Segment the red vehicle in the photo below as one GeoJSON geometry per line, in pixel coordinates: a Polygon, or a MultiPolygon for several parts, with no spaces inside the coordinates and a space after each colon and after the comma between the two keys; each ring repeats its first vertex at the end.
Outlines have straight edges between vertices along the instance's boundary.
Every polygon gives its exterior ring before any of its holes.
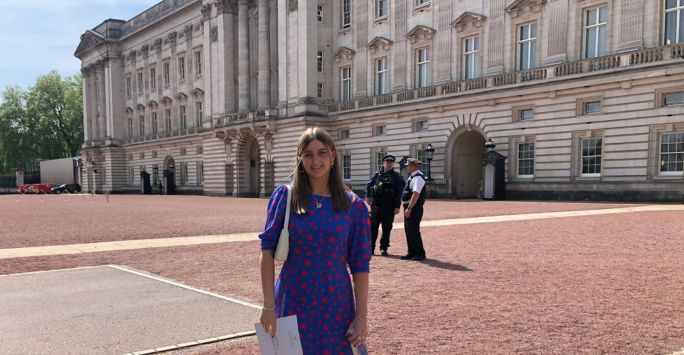
{"type": "Polygon", "coordinates": [[[19,192],[22,193],[51,193],[51,188],[52,190],[53,185],[48,183],[49,184],[24,184],[19,186],[19,192]]]}

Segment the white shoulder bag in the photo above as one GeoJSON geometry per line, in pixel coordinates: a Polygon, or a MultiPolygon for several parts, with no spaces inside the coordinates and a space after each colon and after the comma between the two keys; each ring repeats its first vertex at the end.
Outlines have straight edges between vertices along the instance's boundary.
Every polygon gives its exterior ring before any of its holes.
{"type": "Polygon", "coordinates": [[[274,256],[274,260],[277,262],[284,263],[287,259],[289,251],[289,230],[288,230],[291,205],[291,201],[292,189],[290,185],[286,185],[287,189],[287,198],[285,216],[279,239],[274,256]]]}

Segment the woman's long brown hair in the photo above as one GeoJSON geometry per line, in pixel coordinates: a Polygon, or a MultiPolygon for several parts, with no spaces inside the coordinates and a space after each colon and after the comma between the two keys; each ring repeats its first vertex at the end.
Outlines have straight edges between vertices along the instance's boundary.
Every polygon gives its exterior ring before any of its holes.
{"type": "Polygon", "coordinates": [[[308,175],[304,169],[302,162],[302,155],[304,150],[312,141],[317,140],[329,149],[332,156],[332,168],[329,175],[328,186],[330,191],[334,209],[337,211],[345,211],[350,208],[351,204],[346,195],[347,187],[344,183],[342,178],[340,165],[337,158],[337,152],[332,137],[324,130],[317,127],[313,127],[305,130],[299,139],[295,165],[293,173],[292,206],[293,211],[298,214],[303,214],[307,212],[307,204],[311,195],[311,187],[308,175]]]}

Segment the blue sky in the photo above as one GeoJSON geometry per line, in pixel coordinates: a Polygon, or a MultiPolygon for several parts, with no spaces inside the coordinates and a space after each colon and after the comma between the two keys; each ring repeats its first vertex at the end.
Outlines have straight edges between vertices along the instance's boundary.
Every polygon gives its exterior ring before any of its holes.
{"type": "Polygon", "coordinates": [[[80,72],[80,61],[73,56],[81,35],[87,29],[91,29],[106,19],[111,18],[127,20],[159,2],[158,0],[0,0],[0,23],[2,27],[0,34],[0,47],[3,53],[0,57],[0,93],[7,87],[17,85],[24,89],[33,84],[38,76],[55,69],[64,76],[70,76],[80,72]]]}

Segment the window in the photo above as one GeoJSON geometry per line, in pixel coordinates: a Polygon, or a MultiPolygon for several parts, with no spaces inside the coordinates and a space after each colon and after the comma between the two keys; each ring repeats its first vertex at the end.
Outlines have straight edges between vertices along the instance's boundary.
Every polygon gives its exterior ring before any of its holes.
{"type": "Polygon", "coordinates": [[[684,103],[684,91],[679,91],[681,92],[675,92],[665,93],[663,96],[663,105],[666,106],[683,105],[684,103]]]}
{"type": "Polygon", "coordinates": [[[319,4],[317,7],[317,18],[318,22],[322,22],[323,20],[323,5],[319,4]]]}
{"type": "Polygon", "coordinates": [[[343,155],[343,179],[347,180],[352,178],[351,177],[351,156],[347,154],[343,155]]]}
{"type": "Polygon", "coordinates": [[[171,109],[169,108],[165,108],[164,113],[165,119],[165,123],[166,131],[171,131],[172,129],[172,124],[171,109]]]}
{"type": "Polygon", "coordinates": [[[185,57],[181,56],[179,57],[178,58],[178,68],[179,80],[184,80],[185,78],[185,57]]]}
{"type": "Polygon", "coordinates": [[[532,177],[534,174],[534,143],[519,143],[518,146],[518,177],[532,177]]]}
{"type": "Polygon", "coordinates": [[[660,139],[660,173],[669,174],[675,173],[680,175],[684,170],[684,132],[680,132],[674,133],[661,134],[660,139]]]}
{"type": "Polygon", "coordinates": [[[585,58],[592,58],[604,55],[606,47],[607,15],[607,9],[605,6],[597,8],[586,10],[585,33],[585,58]]]}
{"type": "Polygon", "coordinates": [[[388,73],[387,57],[382,57],[384,58],[377,59],[376,62],[375,88],[376,95],[381,95],[387,93],[387,71],[388,73]]]}
{"type": "Polygon", "coordinates": [[[349,139],[350,135],[350,130],[348,129],[341,129],[340,132],[339,139],[342,140],[349,139]]]}
{"type": "Polygon", "coordinates": [[[387,5],[388,0],[375,0],[375,17],[378,18],[386,17],[388,12],[387,7],[388,3],[387,5]]]}
{"type": "Polygon", "coordinates": [[[163,63],[163,77],[164,85],[169,85],[170,83],[170,65],[168,61],[163,63]]]}
{"type": "Polygon", "coordinates": [[[137,73],[137,90],[139,95],[142,95],[143,93],[143,75],[142,71],[141,71],[137,73]]]}
{"type": "Polygon", "coordinates": [[[424,87],[428,86],[429,64],[430,60],[429,52],[429,48],[423,48],[416,51],[416,61],[417,65],[416,72],[416,88],[424,87]]]}
{"type": "Polygon", "coordinates": [[[180,165],[180,185],[183,186],[187,184],[188,178],[187,163],[185,162],[181,162],[180,165]]]}
{"type": "Polygon", "coordinates": [[[184,105],[180,105],[179,108],[180,128],[182,129],[186,129],[187,127],[187,121],[186,106],[184,105]]]}
{"type": "Polygon", "coordinates": [[[126,94],[127,98],[131,98],[131,91],[132,93],[131,86],[131,79],[129,75],[127,78],[126,76],[126,94]]]}
{"type": "Polygon", "coordinates": [[[416,158],[422,162],[423,164],[421,168],[421,169],[425,175],[426,176],[430,176],[430,172],[429,171],[430,169],[427,158],[427,152],[423,149],[418,149],[416,152],[416,158]]]}
{"type": "Polygon", "coordinates": [[[134,126],[133,119],[132,115],[129,115],[128,118],[128,137],[132,137],[134,136],[133,129],[134,131],[134,126]]]}
{"type": "Polygon", "coordinates": [[[427,131],[428,129],[428,121],[424,120],[419,120],[421,121],[416,121],[415,126],[415,131],[418,132],[423,131],[427,131]]]}
{"type": "Polygon", "coordinates": [[[149,70],[150,82],[150,90],[152,91],[156,91],[156,69],[155,67],[151,67],[149,70]]]}
{"type": "Polygon", "coordinates": [[[531,108],[524,108],[518,110],[517,117],[519,121],[524,121],[533,119],[534,115],[534,110],[531,108]]]}
{"type": "Polygon", "coordinates": [[[520,27],[519,31],[518,46],[519,64],[518,66],[519,70],[526,70],[535,67],[536,47],[537,25],[536,23],[530,23],[520,27]]]}
{"type": "Polygon", "coordinates": [[[319,83],[321,82],[317,83],[317,97],[323,97],[323,83],[319,83]]]}
{"type": "Polygon", "coordinates": [[[195,71],[195,75],[197,76],[201,75],[202,71],[202,53],[201,51],[197,51],[194,53],[195,57],[194,65],[195,71]]]}
{"type": "Polygon", "coordinates": [[[464,59],[463,61],[464,65],[464,79],[470,79],[475,78],[479,76],[479,37],[472,37],[464,40],[464,47],[463,51],[464,59]]]}
{"type": "Polygon", "coordinates": [[[128,172],[128,184],[130,185],[134,185],[135,179],[135,172],[134,167],[129,167],[128,172]]]}
{"type": "Polygon", "coordinates": [[[581,139],[581,153],[582,169],[581,174],[584,176],[595,176],[600,175],[601,171],[602,149],[602,139],[598,138],[581,139]]]}
{"type": "Polygon", "coordinates": [[[383,125],[377,125],[379,126],[375,126],[374,133],[377,136],[381,136],[385,134],[385,126],[383,125]]]}
{"type": "Polygon", "coordinates": [[[684,42],[684,0],[665,0],[665,13],[664,44],[667,45],[684,42]]]}
{"type": "Polygon", "coordinates": [[[204,172],[203,163],[204,162],[200,161],[196,163],[197,181],[197,186],[202,186],[204,181],[204,172]]]}
{"type": "Polygon", "coordinates": [[[196,127],[202,127],[203,123],[203,106],[202,102],[196,102],[195,105],[195,113],[196,123],[196,127]]]}
{"type": "Polygon", "coordinates": [[[352,27],[351,26],[351,0],[342,0],[342,21],[341,21],[343,30],[344,29],[352,27]]]}
{"type": "Polygon", "coordinates": [[[345,67],[341,69],[341,88],[340,101],[347,101],[351,99],[351,67],[345,67]]]}
{"type": "Polygon", "coordinates": [[[383,158],[388,154],[383,150],[377,150],[375,156],[375,171],[380,170],[383,166],[383,158]]]}
{"type": "Polygon", "coordinates": [[[429,4],[430,2],[430,0],[415,0],[416,2],[416,6],[420,6],[429,4]]]}
{"type": "Polygon", "coordinates": [[[602,104],[601,106],[601,101],[592,101],[588,102],[583,103],[583,113],[586,115],[598,114],[601,112],[602,104]]]}
{"type": "Polygon", "coordinates": [[[159,180],[158,165],[154,164],[153,167],[152,184],[158,184],[159,180]]]}
{"type": "Polygon", "coordinates": [[[145,134],[145,126],[144,115],[142,114],[140,115],[139,116],[139,136],[144,136],[145,134]]]}
{"type": "Polygon", "coordinates": [[[323,71],[323,53],[322,51],[318,51],[317,54],[317,72],[322,73],[323,71]]]}
{"type": "Polygon", "coordinates": [[[158,130],[158,115],[156,111],[152,111],[154,112],[151,112],[151,126],[152,134],[157,134],[158,130]]]}

